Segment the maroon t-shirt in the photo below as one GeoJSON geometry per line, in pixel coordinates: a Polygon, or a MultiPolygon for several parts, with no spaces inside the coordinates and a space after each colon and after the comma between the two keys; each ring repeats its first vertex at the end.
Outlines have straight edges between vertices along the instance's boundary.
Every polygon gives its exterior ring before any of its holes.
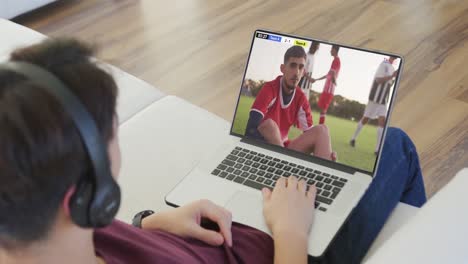
{"type": "Polygon", "coordinates": [[[263,232],[234,222],[232,226],[233,248],[226,245],[218,246],[211,246],[201,241],[190,238],[182,238],[166,232],[158,230],[142,230],[117,220],[107,227],[95,230],[94,235],[94,241],[96,254],[104,259],[107,264],[134,263],[142,264],[149,263],[227,263],[231,264],[244,263],[273,263],[274,246],[273,241],[270,236],[263,232]]]}

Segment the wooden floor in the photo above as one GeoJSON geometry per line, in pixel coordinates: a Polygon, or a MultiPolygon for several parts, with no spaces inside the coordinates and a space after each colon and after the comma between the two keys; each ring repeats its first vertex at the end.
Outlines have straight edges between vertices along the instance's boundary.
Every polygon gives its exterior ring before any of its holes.
{"type": "Polygon", "coordinates": [[[299,0],[285,1],[189,0],[181,1],[129,0],[64,0],[17,19],[17,22],[50,36],[72,36],[99,44],[101,51],[99,57],[152,84],[169,94],[177,95],[230,121],[233,115],[233,111],[249,48],[253,29],[262,28],[303,35],[402,54],[406,60],[396,104],[391,121],[391,125],[403,128],[415,142],[419,152],[428,195],[432,195],[449,181],[458,170],[468,166],[468,70],[468,1],[447,0],[402,0],[360,1],[338,0],[316,1],[299,0]]]}

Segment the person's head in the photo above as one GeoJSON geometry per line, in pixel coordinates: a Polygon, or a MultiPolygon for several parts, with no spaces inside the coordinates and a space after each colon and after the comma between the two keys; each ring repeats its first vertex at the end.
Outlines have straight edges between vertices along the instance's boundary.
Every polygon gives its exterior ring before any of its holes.
{"type": "Polygon", "coordinates": [[[320,43],[316,41],[313,41],[311,44],[310,48],[309,49],[309,53],[311,54],[315,54],[316,52],[319,48],[320,43]]]}
{"type": "Polygon", "coordinates": [[[284,57],[284,63],[280,65],[280,69],[283,74],[283,85],[282,90],[287,94],[292,94],[294,90],[297,86],[302,76],[303,76],[304,68],[307,56],[305,51],[302,47],[298,46],[292,46],[285,52],[284,57]]]}
{"type": "MultiPolygon", "coordinates": [[[[0,249],[17,251],[48,238],[57,222],[66,218],[71,223],[68,202],[74,191],[74,187],[78,180],[88,175],[92,168],[80,136],[74,123],[58,100],[35,82],[20,74],[3,70],[0,75],[0,249]]],[[[113,176],[117,176],[120,169],[120,154],[117,137],[116,101],[118,90],[115,82],[111,75],[97,65],[92,58],[93,48],[71,39],[44,40],[44,42],[14,51],[11,56],[10,61],[25,62],[37,65],[53,74],[64,83],[81,102],[97,124],[98,131],[106,146],[113,176]]]]}
{"type": "Polygon", "coordinates": [[[388,60],[392,65],[393,63],[397,58],[396,56],[395,56],[389,56],[388,60]]]}
{"type": "Polygon", "coordinates": [[[331,52],[330,50],[331,55],[335,57],[336,56],[338,56],[338,54],[340,47],[337,45],[332,45],[331,52]]]}

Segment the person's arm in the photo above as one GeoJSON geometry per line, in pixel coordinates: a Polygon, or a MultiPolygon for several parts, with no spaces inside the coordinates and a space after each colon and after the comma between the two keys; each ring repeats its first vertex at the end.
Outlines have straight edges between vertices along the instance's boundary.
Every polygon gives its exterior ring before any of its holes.
{"type": "Polygon", "coordinates": [[[187,205],[154,214],[144,218],[141,223],[143,229],[159,229],[183,237],[189,237],[198,239],[206,243],[214,246],[218,246],[225,243],[229,246],[232,246],[232,235],[231,231],[232,219],[232,213],[208,200],[198,200],[187,205]],[[218,232],[206,229],[201,226],[203,217],[215,222],[219,227],[220,231],[218,232]]]}
{"type": "Polygon", "coordinates": [[[307,192],[307,183],[303,180],[298,181],[296,177],[292,176],[288,178],[281,177],[276,183],[275,187],[272,192],[266,188],[262,189],[264,204],[264,212],[265,220],[273,235],[275,252],[274,259],[274,264],[293,263],[307,263],[307,256],[308,238],[314,215],[314,204],[316,192],[315,186],[312,186],[307,192]]]}
{"type": "Polygon", "coordinates": [[[337,71],[338,73],[341,67],[341,63],[339,58],[337,57],[335,57],[332,63],[329,73],[331,76],[331,80],[334,85],[337,85],[337,71]]]}
{"type": "Polygon", "coordinates": [[[297,113],[297,118],[296,123],[298,128],[304,132],[305,131],[309,130],[313,125],[313,119],[311,110],[310,105],[308,99],[304,96],[302,99],[301,105],[297,113]]]}
{"type": "Polygon", "coordinates": [[[322,80],[326,78],[328,74],[325,75],[319,78],[314,79],[315,81],[322,80]]]}
{"type": "Polygon", "coordinates": [[[263,118],[266,114],[268,110],[268,107],[274,97],[272,93],[271,87],[267,82],[260,90],[255,98],[255,100],[250,109],[248,123],[247,121],[245,136],[255,136],[259,125],[263,118]]]}
{"type": "Polygon", "coordinates": [[[253,137],[257,135],[256,131],[257,131],[258,126],[263,118],[263,114],[257,111],[253,110],[251,110],[249,114],[249,117],[246,128],[245,136],[248,136],[253,137]]]}
{"type": "Polygon", "coordinates": [[[313,78],[312,77],[307,75],[308,74],[304,74],[304,77],[310,81],[312,83],[313,83],[317,80],[313,78]]]}
{"type": "Polygon", "coordinates": [[[330,71],[331,76],[331,80],[334,85],[338,84],[336,82],[336,72],[333,70],[330,71]]]}
{"type": "Polygon", "coordinates": [[[388,71],[386,68],[385,64],[382,63],[379,67],[377,71],[375,80],[377,84],[381,84],[386,82],[396,77],[397,71],[394,71],[393,74],[390,75],[386,74],[388,71]]]}
{"type": "Polygon", "coordinates": [[[285,231],[282,233],[277,231],[276,235],[274,237],[274,250],[275,248],[274,262],[275,264],[292,263],[307,263],[307,251],[308,237],[300,234],[293,234],[289,231],[285,231]]]}

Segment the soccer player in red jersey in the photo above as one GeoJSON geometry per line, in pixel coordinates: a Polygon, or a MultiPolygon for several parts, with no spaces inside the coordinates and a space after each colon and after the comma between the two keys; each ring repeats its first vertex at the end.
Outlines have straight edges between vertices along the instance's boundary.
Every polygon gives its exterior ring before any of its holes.
{"type": "Polygon", "coordinates": [[[284,56],[284,63],[280,65],[280,69],[283,74],[272,81],[265,83],[256,97],[255,101],[252,106],[246,130],[246,136],[264,140],[269,143],[284,147],[305,153],[313,154],[318,157],[326,159],[336,160],[336,154],[332,152],[330,139],[328,128],[323,125],[313,126],[311,111],[307,98],[298,85],[301,78],[303,76],[306,59],[306,54],[303,48],[299,46],[293,46],[287,50],[284,56]],[[288,139],[288,133],[292,125],[295,125],[304,132],[295,139],[288,139]]]}
{"type": "Polygon", "coordinates": [[[325,117],[329,106],[334,96],[335,88],[337,84],[337,80],[339,73],[341,65],[340,59],[338,56],[339,46],[333,45],[330,52],[334,58],[329,71],[326,75],[325,75],[313,81],[321,80],[326,78],[325,84],[321,95],[318,102],[318,105],[321,110],[319,124],[325,124],[325,117]]]}

